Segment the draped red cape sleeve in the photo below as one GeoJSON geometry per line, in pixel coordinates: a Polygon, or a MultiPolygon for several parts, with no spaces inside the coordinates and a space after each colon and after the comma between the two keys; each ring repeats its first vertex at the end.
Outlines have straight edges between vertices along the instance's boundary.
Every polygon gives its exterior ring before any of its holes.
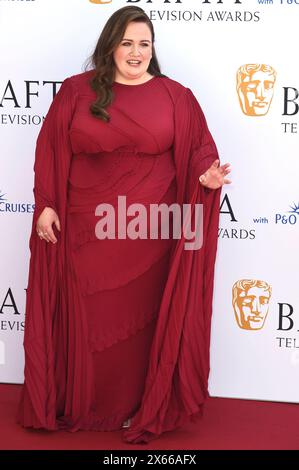
{"type": "Polygon", "coordinates": [[[199,176],[207,170],[215,159],[219,158],[218,152],[200,105],[189,88],[185,88],[177,100],[175,106],[175,135],[174,154],[178,187],[177,200],[178,204],[191,203],[193,214],[195,204],[203,204],[203,246],[198,250],[184,250],[184,235],[176,242],[172,256],[169,274],[163,296],[151,350],[145,388],[141,405],[131,421],[131,426],[123,431],[123,441],[131,443],[146,443],[156,438],[162,433],[179,427],[189,420],[194,422],[201,417],[204,402],[208,395],[209,353],[215,263],[218,237],[219,205],[221,189],[211,190],[203,187],[198,180],[199,176]]]}
{"type": "MultiPolygon", "coordinates": [[[[57,417],[57,404],[61,396],[68,396],[63,411],[65,424],[69,416],[73,431],[82,428],[82,423],[87,422],[93,400],[92,371],[92,358],[88,346],[86,326],[82,318],[82,301],[76,279],[67,274],[67,251],[66,226],[67,184],[72,155],[69,132],[78,94],[77,83],[71,76],[63,82],[50,107],[37,140],[34,169],[35,173],[34,188],[35,204],[30,241],[30,259],[28,285],[26,300],[26,323],[24,337],[25,363],[25,380],[18,412],[22,423],[53,430],[63,428],[57,417]],[[61,231],[54,230],[58,242],[54,244],[41,241],[36,232],[36,221],[45,206],[54,208],[60,219],[61,231]],[[58,366],[66,369],[66,380],[64,384],[57,383],[55,371],[58,366]],[[55,327],[57,317],[64,326],[59,332],[55,327]],[[58,335],[64,335],[64,341],[57,341],[58,335]]],[[[176,169],[177,189],[177,203],[191,203],[193,213],[196,204],[203,204],[203,246],[198,250],[184,250],[184,236],[176,241],[172,252],[169,274],[161,304],[149,359],[145,388],[141,405],[132,420],[131,426],[123,431],[123,440],[132,443],[145,443],[157,437],[162,433],[179,427],[189,419],[195,420],[200,416],[208,390],[210,329],[211,322],[214,272],[218,235],[220,189],[208,190],[199,183],[198,179],[219,155],[199,104],[190,89],[171,82],[167,84],[174,103],[175,137],[173,152],[176,169]]]]}
{"type": "Polygon", "coordinates": [[[64,80],[49,109],[37,139],[35,152],[34,175],[34,186],[35,210],[33,215],[31,235],[29,240],[30,254],[29,272],[26,299],[26,312],[24,338],[25,365],[24,372],[25,379],[17,414],[17,421],[25,425],[52,430],[63,428],[57,419],[57,404],[59,396],[64,393],[71,397],[65,406],[65,413],[74,423],[73,431],[80,428],[81,418],[87,415],[91,398],[91,361],[88,356],[87,343],[81,344],[85,341],[84,322],[80,323],[80,309],[81,301],[75,281],[66,276],[66,220],[67,184],[72,154],[69,132],[78,93],[74,81],[70,77],[64,80]],[[55,244],[39,239],[36,229],[37,219],[45,207],[51,207],[58,213],[61,229],[59,233],[53,224],[54,233],[59,241],[55,244]],[[66,376],[77,384],[71,395],[65,393],[64,384],[57,384],[54,371],[59,367],[66,367],[66,376]],[[62,318],[66,329],[57,332],[56,321],[58,317],[62,318]],[[60,335],[64,335],[65,350],[60,350],[60,335]],[[67,326],[68,321],[74,325],[70,330],[67,326]]]}

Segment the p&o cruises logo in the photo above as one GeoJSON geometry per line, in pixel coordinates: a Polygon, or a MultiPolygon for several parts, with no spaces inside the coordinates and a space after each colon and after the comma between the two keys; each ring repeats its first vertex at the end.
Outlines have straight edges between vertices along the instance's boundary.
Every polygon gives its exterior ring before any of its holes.
{"type": "Polygon", "coordinates": [[[0,189],[0,212],[4,213],[33,213],[34,211],[34,204],[21,202],[11,202],[7,200],[6,195],[0,189]]]}

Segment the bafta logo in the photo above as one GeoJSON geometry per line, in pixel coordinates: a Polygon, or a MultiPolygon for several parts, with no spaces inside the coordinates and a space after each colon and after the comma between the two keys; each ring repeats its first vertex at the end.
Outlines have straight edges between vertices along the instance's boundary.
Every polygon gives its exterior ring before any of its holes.
{"type": "Polygon", "coordinates": [[[97,4],[105,4],[110,3],[113,1],[111,0],[88,0],[92,3],[97,4]]]}
{"type": "Polygon", "coordinates": [[[240,328],[248,330],[258,330],[263,328],[268,312],[270,299],[272,290],[271,287],[267,282],[259,280],[253,280],[243,279],[238,281],[233,285],[232,292],[232,302],[237,323],[240,328]]]}
{"type": "Polygon", "coordinates": [[[276,72],[271,66],[263,64],[247,64],[240,67],[237,72],[237,91],[241,108],[244,114],[248,116],[263,116],[268,113],[272,100],[274,92],[274,87],[276,79],[276,72]]]}

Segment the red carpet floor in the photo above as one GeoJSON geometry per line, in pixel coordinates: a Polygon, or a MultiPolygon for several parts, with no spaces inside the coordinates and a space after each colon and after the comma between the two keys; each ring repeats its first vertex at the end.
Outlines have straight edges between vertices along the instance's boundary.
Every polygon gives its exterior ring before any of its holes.
{"type": "Polygon", "coordinates": [[[115,432],[92,432],[80,431],[76,433],[62,432],[53,432],[24,429],[15,423],[15,414],[21,387],[17,385],[0,384],[0,446],[1,450],[22,449],[54,449],[121,450],[140,449],[147,450],[202,449],[237,450],[272,449],[299,450],[299,405],[292,404],[217,398],[210,398],[206,404],[204,416],[201,422],[196,424],[190,424],[182,429],[169,433],[165,433],[157,440],[153,441],[147,445],[133,445],[122,443],[121,438],[121,431],[115,432]]]}

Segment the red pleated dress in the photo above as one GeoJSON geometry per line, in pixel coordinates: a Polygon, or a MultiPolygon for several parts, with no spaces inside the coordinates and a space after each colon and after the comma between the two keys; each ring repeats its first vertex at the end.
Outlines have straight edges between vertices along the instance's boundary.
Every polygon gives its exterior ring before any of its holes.
{"type": "MultiPolygon", "coordinates": [[[[140,405],[147,368],[152,338],[167,276],[172,239],[150,238],[150,217],[139,219],[144,225],[143,238],[132,239],[124,233],[134,217],[126,215],[126,220],[119,220],[131,204],[140,204],[150,214],[150,204],[171,204],[176,201],[176,185],[172,146],[174,135],[173,104],[159,78],[155,77],[142,84],[128,85],[115,82],[112,89],[115,94],[113,104],[107,109],[111,116],[110,126],[92,121],[93,127],[87,125],[88,113],[88,98],[82,99],[72,120],[71,137],[73,153],[68,186],[68,234],[74,265],[74,274],[78,279],[84,302],[84,311],[88,327],[88,337],[94,369],[96,417],[91,427],[100,430],[119,430],[123,421],[132,415],[140,405]],[[102,203],[108,204],[116,227],[112,238],[98,239],[95,233],[96,224],[101,218],[95,215],[95,208],[102,203]],[[122,227],[124,235],[120,239],[118,231],[122,227]]],[[[57,382],[62,383],[64,370],[59,369],[57,382]]],[[[62,395],[61,399],[62,411],[64,399],[62,395]]]]}
{"type": "Polygon", "coordinates": [[[156,76],[141,84],[130,85],[113,82],[113,101],[107,108],[111,120],[107,123],[92,116],[89,107],[96,97],[89,84],[93,70],[66,79],[52,102],[38,137],[36,146],[34,191],[35,208],[29,245],[31,251],[27,294],[24,342],[25,357],[24,382],[16,420],[25,427],[72,431],[83,430],[111,431],[121,429],[124,421],[133,416],[133,422],[123,437],[129,443],[147,442],[167,430],[175,429],[191,418],[200,416],[206,395],[209,366],[209,345],[214,265],[216,253],[220,190],[207,190],[198,183],[198,178],[219,155],[200,107],[191,90],[165,76],[156,76]],[[161,235],[161,218],[156,227],[151,224],[152,206],[164,204],[168,206],[176,202],[181,206],[189,202],[193,212],[197,203],[204,204],[203,247],[199,250],[184,250],[184,238],[173,240],[171,211],[169,218],[169,236],[161,235]],[[58,242],[54,244],[40,240],[36,232],[36,222],[44,207],[53,207],[59,216],[62,231],[54,230],[58,242]],[[99,236],[100,228],[108,233],[106,238],[99,236]]]}

